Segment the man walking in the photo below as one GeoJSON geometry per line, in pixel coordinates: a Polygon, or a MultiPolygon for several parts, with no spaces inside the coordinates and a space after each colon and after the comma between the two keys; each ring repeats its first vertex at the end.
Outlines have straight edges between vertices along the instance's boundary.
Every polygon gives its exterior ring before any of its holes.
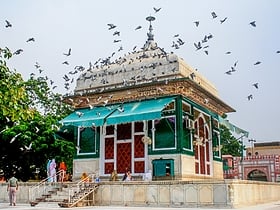
{"type": "Polygon", "coordinates": [[[15,207],[16,203],[16,193],[18,189],[18,182],[17,178],[14,177],[14,172],[13,175],[8,181],[8,184],[7,191],[9,194],[10,206],[14,205],[15,207]]]}

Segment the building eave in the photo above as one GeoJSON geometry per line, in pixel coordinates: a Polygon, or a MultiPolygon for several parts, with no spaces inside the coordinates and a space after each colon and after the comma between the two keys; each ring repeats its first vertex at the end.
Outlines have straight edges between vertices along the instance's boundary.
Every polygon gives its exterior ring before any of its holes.
{"type": "Polygon", "coordinates": [[[170,79],[166,81],[156,81],[149,83],[138,84],[106,90],[106,88],[103,89],[103,91],[99,91],[87,89],[81,91],[75,95],[66,97],[64,101],[69,104],[70,104],[75,108],[83,108],[91,106],[96,106],[107,105],[117,103],[121,103],[129,101],[144,100],[151,98],[168,96],[173,95],[181,95],[188,98],[198,104],[221,116],[227,113],[236,111],[216,96],[211,93],[189,78],[177,78],[175,79],[170,79]]]}

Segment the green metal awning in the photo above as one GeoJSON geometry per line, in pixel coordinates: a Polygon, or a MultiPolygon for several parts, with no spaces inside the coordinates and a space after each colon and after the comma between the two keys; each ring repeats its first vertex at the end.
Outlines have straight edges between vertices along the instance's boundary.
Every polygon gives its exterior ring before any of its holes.
{"type": "Polygon", "coordinates": [[[165,107],[167,105],[174,100],[173,96],[168,98],[155,99],[149,100],[136,102],[132,102],[99,107],[95,107],[92,109],[81,109],[77,110],[69,115],[67,117],[60,121],[63,125],[70,125],[77,126],[90,127],[94,125],[97,126],[101,126],[105,124],[109,125],[130,122],[135,121],[139,121],[155,119],[159,119],[161,116],[161,112],[165,107]]]}
{"type": "Polygon", "coordinates": [[[106,119],[106,124],[110,125],[113,124],[117,124],[135,121],[141,121],[146,120],[159,119],[161,116],[161,111],[170,103],[171,103],[174,98],[170,97],[171,98],[165,98],[148,100],[144,101],[136,102],[126,103],[122,105],[111,115],[106,119]]]}
{"type": "Polygon", "coordinates": [[[62,120],[59,122],[62,123],[64,125],[70,125],[77,126],[90,127],[94,125],[96,126],[100,126],[104,124],[104,118],[112,111],[105,107],[95,107],[91,109],[90,108],[86,109],[81,109],[77,110],[66,117],[62,120]]]}

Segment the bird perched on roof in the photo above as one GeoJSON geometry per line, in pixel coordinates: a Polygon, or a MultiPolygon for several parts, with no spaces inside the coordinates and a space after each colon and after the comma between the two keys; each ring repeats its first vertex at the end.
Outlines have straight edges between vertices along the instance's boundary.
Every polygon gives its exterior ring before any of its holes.
{"type": "Polygon", "coordinates": [[[193,79],[196,77],[195,73],[193,71],[190,75],[190,78],[193,79]]]}
{"type": "Polygon", "coordinates": [[[7,20],[5,20],[6,24],[5,28],[6,26],[6,28],[11,27],[12,27],[12,24],[7,20]]]}
{"type": "Polygon", "coordinates": [[[77,113],[78,117],[82,117],[84,113],[77,111],[76,110],[76,115],[77,113]]]}

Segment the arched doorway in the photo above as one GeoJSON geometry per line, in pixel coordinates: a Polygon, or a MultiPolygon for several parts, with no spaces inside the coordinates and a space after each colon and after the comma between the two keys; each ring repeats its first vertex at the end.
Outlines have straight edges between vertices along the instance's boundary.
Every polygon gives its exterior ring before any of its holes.
{"type": "Polygon", "coordinates": [[[249,174],[248,172],[247,179],[248,180],[263,181],[268,181],[267,178],[266,174],[262,171],[257,169],[254,170],[252,170],[249,174]]]}
{"type": "Polygon", "coordinates": [[[195,173],[197,174],[206,175],[210,175],[210,154],[209,133],[209,129],[208,125],[206,121],[202,116],[203,115],[199,116],[197,120],[195,120],[194,126],[195,132],[194,136],[196,140],[195,141],[194,147],[195,157],[195,173]]]}

